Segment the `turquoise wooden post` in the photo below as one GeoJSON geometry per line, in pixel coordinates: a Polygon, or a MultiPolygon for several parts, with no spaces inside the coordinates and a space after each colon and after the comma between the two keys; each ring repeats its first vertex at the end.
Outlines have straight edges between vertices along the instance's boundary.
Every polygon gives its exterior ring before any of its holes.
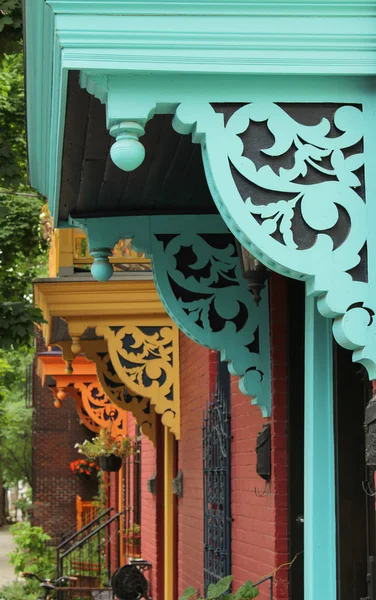
{"type": "Polygon", "coordinates": [[[332,343],[331,321],[318,313],[315,297],[307,296],[306,300],[305,349],[305,441],[304,450],[305,456],[304,513],[304,546],[305,600],[316,600],[323,597],[327,600],[336,600],[336,530],[335,497],[334,438],[333,408],[332,343]]]}

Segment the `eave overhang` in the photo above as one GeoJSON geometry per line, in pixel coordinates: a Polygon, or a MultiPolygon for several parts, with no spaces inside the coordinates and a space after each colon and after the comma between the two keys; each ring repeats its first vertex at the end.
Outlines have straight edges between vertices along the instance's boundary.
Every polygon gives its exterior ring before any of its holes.
{"type": "Polygon", "coordinates": [[[62,382],[75,370],[75,355],[83,350],[96,366],[96,375],[107,397],[121,410],[130,410],[145,434],[155,443],[155,412],[159,413],[164,424],[179,438],[180,432],[179,347],[178,330],[165,311],[150,274],[134,274],[135,279],[125,279],[103,283],[85,279],[78,282],[76,277],[39,280],[34,281],[35,304],[40,307],[46,321],[42,328],[47,344],[53,343],[63,348],[63,358],[68,364],[68,373],[59,375],[62,382]],[[56,327],[51,341],[55,321],[61,319],[67,324],[67,328],[56,327]]]}
{"type": "MultiPolygon", "coordinates": [[[[231,90],[236,103],[237,76],[262,74],[277,75],[297,74],[316,75],[376,75],[376,2],[334,1],[313,3],[307,0],[250,2],[246,0],[212,2],[201,0],[191,3],[172,1],[132,2],[128,0],[100,3],[87,0],[27,0],[25,4],[27,74],[29,166],[32,185],[48,198],[56,226],[59,222],[59,213],[63,144],[69,70],[106,78],[109,74],[127,75],[167,73],[175,78],[173,88],[182,76],[202,74],[208,83],[206,76],[229,74],[236,77],[224,89],[231,90]]],[[[106,101],[102,90],[99,94],[100,101],[106,101]]]]}
{"type": "Polygon", "coordinates": [[[60,408],[62,400],[64,403],[68,394],[75,402],[77,412],[82,424],[97,434],[102,427],[110,429],[111,433],[114,437],[126,435],[127,431],[127,411],[111,403],[110,399],[106,396],[97,377],[95,364],[87,359],[82,355],[76,356],[72,362],[73,372],[68,374],[66,370],[66,363],[61,353],[54,352],[38,353],[37,374],[41,379],[43,387],[51,377],[55,382],[54,386],[49,386],[55,398],[55,407],[60,408]]]}
{"type": "Polygon", "coordinates": [[[88,328],[94,328],[100,323],[122,323],[126,320],[135,321],[141,317],[147,322],[166,324],[171,322],[160,300],[153,281],[149,275],[148,279],[132,280],[121,280],[102,283],[92,280],[77,281],[77,278],[52,279],[38,279],[34,281],[34,295],[35,303],[42,311],[46,323],[42,325],[42,332],[47,345],[51,344],[51,331],[53,318],[58,317],[68,322],[70,336],[80,336],[88,328]]]}

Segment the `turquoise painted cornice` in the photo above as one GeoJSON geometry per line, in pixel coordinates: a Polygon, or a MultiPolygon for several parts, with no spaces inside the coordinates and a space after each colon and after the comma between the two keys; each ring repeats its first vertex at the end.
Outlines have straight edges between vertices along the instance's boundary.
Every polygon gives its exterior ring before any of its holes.
{"type": "Polygon", "coordinates": [[[95,256],[99,248],[102,256],[108,256],[112,247],[121,239],[133,237],[133,246],[145,252],[152,260],[154,280],[160,297],[170,317],[186,335],[199,344],[221,352],[221,359],[228,362],[230,372],[241,377],[239,387],[244,394],[252,396],[252,403],[259,406],[264,417],[270,416],[271,408],[269,302],[267,288],[263,291],[260,304],[256,305],[241,272],[239,259],[236,252],[234,240],[219,216],[185,216],[178,217],[153,217],[111,218],[107,220],[105,230],[101,219],[96,218],[72,221],[72,225],[85,229],[88,235],[91,253],[95,256]]]}
{"type": "Polygon", "coordinates": [[[125,0],[98,2],[87,0],[25,0],[28,136],[31,184],[49,199],[51,211],[57,224],[57,207],[59,203],[60,177],[68,70],[73,69],[98,75],[145,72],[149,73],[258,74],[376,74],[376,2],[338,1],[325,2],[268,0],[256,3],[245,0],[179,2],[171,1],[132,2],[125,0]]]}
{"type": "Polygon", "coordinates": [[[314,2],[310,0],[218,0],[214,2],[210,0],[194,0],[190,3],[183,0],[141,0],[136,2],[132,0],[107,0],[103,2],[99,0],[90,1],[86,0],[49,0],[48,4],[53,7],[54,12],[58,14],[88,14],[117,15],[121,14],[134,15],[158,15],[162,16],[169,15],[240,15],[244,16],[267,15],[275,16],[286,15],[300,15],[304,14],[311,15],[358,15],[375,16],[375,6],[373,1],[361,1],[357,3],[352,0],[318,0],[314,2]]]}
{"type": "Polygon", "coordinates": [[[192,135],[193,142],[201,145],[208,184],[217,207],[230,230],[245,246],[273,270],[307,281],[307,293],[318,296],[321,313],[334,320],[334,333],[339,343],[354,351],[354,360],[364,363],[372,378],[376,378],[375,307],[374,277],[376,262],[373,238],[375,215],[373,164],[375,153],[374,132],[374,77],[376,73],[376,2],[192,2],[136,3],[128,2],[100,3],[51,0],[48,5],[42,0],[26,0],[28,127],[31,183],[48,197],[55,221],[58,225],[62,152],[68,71],[74,69],[81,73],[81,85],[106,104],[107,125],[116,140],[111,152],[117,164],[131,171],[143,160],[139,142],[145,125],[156,114],[175,114],[173,125],[179,133],[192,135]],[[241,135],[252,122],[263,123],[278,140],[274,156],[278,156],[294,142],[299,159],[294,172],[276,175],[258,168],[242,154],[241,135]],[[341,103],[334,118],[341,136],[330,137],[324,118],[317,132],[288,116],[279,103],[341,103]],[[232,178],[230,164],[251,184],[267,191],[296,196],[280,202],[276,213],[270,204],[255,204],[250,193],[243,199],[232,178]],[[291,230],[291,212],[301,203],[305,223],[318,235],[312,248],[295,248],[291,230]],[[337,225],[339,206],[351,225],[337,248],[326,231],[337,225]],[[316,187],[294,182],[293,174],[306,175],[307,165],[330,178],[316,187]],[[245,104],[227,122],[211,108],[215,102],[245,104]],[[131,148],[133,141],[139,155],[122,163],[118,144],[131,148]],[[350,273],[358,266],[366,246],[366,273],[362,280],[350,273]],[[356,173],[365,163],[365,199],[358,194],[361,182],[356,173]],[[363,146],[354,157],[346,155],[351,144],[363,146]],[[322,168],[320,161],[327,156],[331,165],[322,168]],[[354,104],[363,105],[362,116],[354,104]],[[314,203],[317,193],[321,208],[314,203]]]}

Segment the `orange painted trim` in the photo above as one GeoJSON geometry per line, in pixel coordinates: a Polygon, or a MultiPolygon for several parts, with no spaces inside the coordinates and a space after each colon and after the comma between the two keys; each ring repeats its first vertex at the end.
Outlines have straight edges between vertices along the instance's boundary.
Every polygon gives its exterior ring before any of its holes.
{"type": "Polygon", "coordinates": [[[40,378],[43,386],[45,383],[46,376],[59,377],[65,377],[72,380],[72,384],[73,382],[72,378],[76,376],[91,376],[90,382],[96,379],[96,366],[93,362],[88,360],[84,355],[79,355],[74,358],[72,364],[75,376],[65,374],[66,364],[61,354],[42,353],[38,355],[37,374],[40,378]]]}

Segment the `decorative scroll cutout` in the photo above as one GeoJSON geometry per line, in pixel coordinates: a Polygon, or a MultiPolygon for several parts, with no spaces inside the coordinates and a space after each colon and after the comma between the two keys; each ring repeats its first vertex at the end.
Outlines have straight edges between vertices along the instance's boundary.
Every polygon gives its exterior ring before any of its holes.
{"type": "Polygon", "coordinates": [[[372,272],[367,244],[367,213],[370,209],[363,197],[363,137],[375,127],[372,121],[368,125],[361,109],[354,106],[334,106],[331,118],[326,118],[327,105],[283,105],[257,102],[233,108],[227,122],[219,111],[226,113],[226,104],[215,108],[207,104],[182,103],[178,108],[173,123],[176,130],[185,134],[193,132],[193,141],[202,144],[204,165],[211,193],[226,224],[243,245],[269,267],[285,275],[307,280],[307,293],[321,296],[318,305],[323,316],[336,318],[333,329],[337,341],[345,347],[355,350],[354,359],[367,367],[371,378],[376,378],[376,359],[375,328],[376,296],[369,293],[368,277],[372,272]],[[266,139],[253,134],[260,123],[266,126],[269,136],[266,146],[261,143],[266,139]],[[313,106],[324,118],[305,124],[313,110],[313,106]]]}
{"type": "Polygon", "coordinates": [[[97,327],[97,334],[104,336],[108,343],[108,348],[111,361],[117,374],[127,387],[137,394],[144,398],[149,398],[157,413],[162,415],[162,423],[170,428],[171,432],[179,439],[180,433],[180,402],[179,389],[178,334],[175,326],[145,326],[139,327],[128,325],[121,327],[97,327]]]}
{"type": "Polygon", "coordinates": [[[242,276],[233,236],[229,234],[205,234],[184,233],[176,235],[155,235],[152,243],[153,265],[156,285],[160,296],[170,316],[184,333],[199,344],[221,351],[223,360],[228,361],[230,372],[241,376],[240,387],[243,392],[254,397],[253,403],[259,405],[264,416],[271,416],[269,316],[268,295],[265,289],[259,307],[255,304],[246,282],[242,276]]]}
{"type": "Polygon", "coordinates": [[[97,432],[102,427],[110,429],[114,437],[126,435],[126,422],[127,413],[114,405],[106,395],[98,381],[92,382],[88,382],[74,381],[73,385],[75,390],[72,390],[70,386],[67,391],[75,398],[77,407],[78,397],[81,399],[81,406],[79,412],[80,416],[85,415],[95,423],[98,427],[97,432]],[[74,391],[79,393],[75,395],[74,391]]]}
{"type": "MultiPolygon", "coordinates": [[[[193,215],[164,217],[108,218],[105,232],[96,219],[78,220],[74,223],[87,231],[92,247],[110,247],[123,237],[133,237],[133,247],[143,251],[152,258],[154,281],[160,298],[169,316],[184,333],[199,344],[221,351],[222,359],[228,361],[231,372],[241,377],[239,385],[242,392],[253,397],[253,402],[260,406],[265,417],[271,414],[270,358],[268,291],[264,291],[260,306],[256,306],[247,284],[242,276],[233,238],[219,215],[202,215],[199,219],[193,215]]],[[[118,374],[130,389],[139,384],[140,367],[131,362],[132,377],[118,374]]],[[[151,392],[142,385],[137,388],[138,393],[147,395],[151,392]]],[[[107,337],[109,332],[97,327],[97,334],[107,337]]],[[[114,359],[115,353],[110,356],[117,372],[119,370],[114,359]]],[[[169,394],[165,384],[163,394],[169,394]]],[[[167,382],[169,377],[168,362],[167,367],[167,382]]],[[[156,383],[155,394],[159,390],[156,383]]]]}
{"type": "Polygon", "coordinates": [[[154,409],[151,405],[150,399],[142,396],[134,392],[127,387],[117,374],[107,351],[99,351],[98,348],[94,349],[92,343],[87,343],[83,342],[84,349],[86,356],[96,364],[98,378],[104,391],[111,402],[123,411],[130,411],[143,432],[152,442],[155,446],[156,441],[155,420],[155,413],[154,409]]]}
{"type": "Polygon", "coordinates": [[[81,423],[85,426],[90,430],[96,433],[99,433],[101,426],[97,423],[93,419],[84,408],[80,392],[71,385],[66,388],[67,393],[74,399],[77,413],[79,417],[81,423]]]}

